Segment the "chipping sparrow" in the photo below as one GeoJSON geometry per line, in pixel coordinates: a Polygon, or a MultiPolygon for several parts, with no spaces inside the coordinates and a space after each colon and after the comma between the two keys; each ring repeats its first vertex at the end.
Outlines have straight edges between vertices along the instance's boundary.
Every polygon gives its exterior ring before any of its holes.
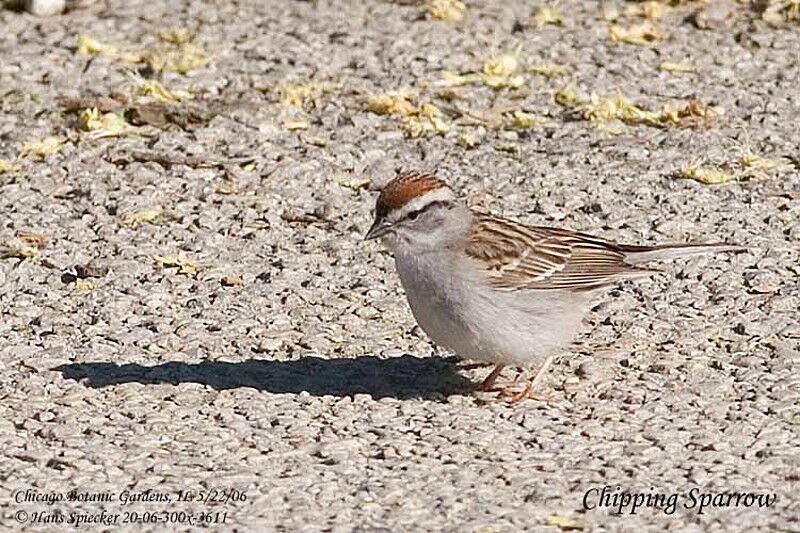
{"type": "Polygon", "coordinates": [[[579,330],[582,319],[599,291],[621,280],[649,275],[657,271],[636,266],[643,262],[700,253],[742,249],[724,244],[641,246],[624,245],[570,230],[528,225],[471,210],[448,186],[431,174],[406,171],[384,186],[377,200],[374,221],[365,238],[379,238],[394,255],[397,269],[415,319],[432,340],[462,358],[494,363],[495,367],[481,385],[482,390],[491,390],[504,366],[539,365],[539,369],[523,391],[512,398],[516,401],[530,396],[552,360],[553,355],[567,346],[579,330]]]}

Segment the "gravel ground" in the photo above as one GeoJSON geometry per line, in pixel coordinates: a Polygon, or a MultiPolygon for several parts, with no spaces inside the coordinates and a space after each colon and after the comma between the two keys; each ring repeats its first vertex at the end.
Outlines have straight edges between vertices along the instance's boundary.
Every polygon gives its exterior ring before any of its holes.
{"type": "MultiPolygon", "coordinates": [[[[115,525],[90,524],[89,529],[165,530],[166,524],[124,524],[127,512],[195,512],[195,521],[169,528],[195,530],[201,511],[219,512],[205,528],[241,531],[478,531],[563,530],[800,531],[800,440],[798,243],[800,236],[798,25],[774,29],[747,6],[734,2],[692,3],[669,11],[654,24],[666,35],[642,46],[614,42],[595,2],[562,1],[563,25],[535,26],[530,2],[469,2],[464,22],[434,20],[420,4],[380,2],[151,2],[104,2],[44,20],[12,10],[0,11],[0,155],[12,168],[0,175],[0,317],[0,528],[54,531],[57,513],[120,514],[115,525]],[[533,401],[511,406],[453,391],[488,370],[467,368],[431,344],[413,322],[389,255],[363,239],[377,188],[399,168],[434,169],[460,191],[496,212],[531,222],[570,227],[633,243],[723,240],[752,246],[747,253],[674,261],[650,281],[622,284],[598,302],[573,350],[559,358],[545,381],[554,405],[533,401]],[[670,126],[593,122],[565,87],[583,99],[621,94],[651,111],[670,101],[679,110],[691,100],[725,110],[670,126]],[[561,78],[525,70],[442,89],[442,71],[479,72],[488,58],[517,50],[519,64],[564,66],[561,78]],[[744,491],[777,495],[770,507],[689,508],[691,489],[705,493],[744,491]],[[676,510],[597,506],[597,491],[608,484],[610,492],[678,494],[676,510]],[[140,51],[202,47],[211,59],[186,73],[163,72],[140,51]],[[141,128],[103,139],[79,109],[94,106],[126,116],[141,128]],[[403,88],[416,91],[406,118],[369,112],[370,98],[403,88]],[[146,78],[194,96],[178,104],[159,104],[135,94],[146,78]],[[91,58],[76,49],[79,33],[141,53],[125,62],[119,50],[91,58]],[[739,179],[720,185],[706,185],[677,174],[715,163],[739,179]],[[114,501],[23,501],[26,488],[41,496],[108,492],[114,501]],[[58,152],[39,157],[29,141],[59,138],[58,152]],[[180,491],[215,496],[226,501],[178,501],[180,491]],[[692,65],[694,73],[658,70],[663,61],[692,65]],[[179,33],[158,37],[171,26],[196,29],[194,43],[179,33]],[[434,122],[425,118],[427,101],[443,112],[434,122]],[[772,159],[778,167],[760,170],[758,163],[752,154],[772,159]]],[[[622,5],[620,28],[642,23],[622,5]]]]}

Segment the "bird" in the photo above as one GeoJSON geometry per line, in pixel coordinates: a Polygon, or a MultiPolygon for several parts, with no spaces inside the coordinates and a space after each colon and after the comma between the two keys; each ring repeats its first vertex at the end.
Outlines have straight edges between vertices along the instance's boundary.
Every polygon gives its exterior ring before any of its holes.
{"type": "Polygon", "coordinates": [[[459,358],[494,364],[494,368],[474,390],[494,391],[516,403],[527,398],[541,399],[536,388],[556,355],[570,344],[579,332],[584,317],[602,291],[624,280],[646,277],[661,271],[640,265],[647,262],[710,252],[741,251],[742,247],[721,243],[642,246],[623,244],[569,229],[531,225],[470,208],[447,184],[432,173],[417,170],[401,172],[382,189],[375,202],[374,221],[365,236],[366,240],[379,239],[393,255],[397,272],[415,321],[434,343],[452,352],[459,358]],[[525,368],[536,365],[536,372],[522,390],[508,394],[494,385],[506,366],[525,368]]]}

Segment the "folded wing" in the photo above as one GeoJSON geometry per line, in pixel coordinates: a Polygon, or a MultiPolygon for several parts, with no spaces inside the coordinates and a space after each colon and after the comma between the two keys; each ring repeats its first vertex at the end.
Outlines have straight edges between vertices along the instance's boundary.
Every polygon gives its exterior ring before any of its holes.
{"type": "Polygon", "coordinates": [[[466,250],[467,255],[482,262],[492,285],[499,290],[547,289],[591,290],[612,284],[624,278],[644,276],[655,271],[632,266],[625,261],[625,252],[615,244],[583,233],[560,229],[526,225],[481,213],[476,213],[476,222],[466,250]]]}

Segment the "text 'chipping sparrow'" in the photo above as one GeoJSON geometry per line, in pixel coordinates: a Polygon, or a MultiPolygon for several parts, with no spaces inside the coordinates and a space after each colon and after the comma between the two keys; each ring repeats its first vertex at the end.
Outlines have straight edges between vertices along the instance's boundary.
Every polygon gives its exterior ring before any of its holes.
{"type": "Polygon", "coordinates": [[[743,249],[725,244],[640,246],[624,245],[570,230],[528,225],[471,210],[447,185],[429,173],[405,172],[384,186],[376,202],[374,222],[366,236],[367,240],[379,238],[394,255],[397,269],[413,314],[419,325],[434,342],[462,358],[492,363],[496,366],[479,388],[490,391],[504,366],[538,365],[538,371],[522,392],[513,396],[514,402],[534,395],[532,391],[552,360],[553,355],[567,346],[578,332],[583,318],[600,290],[623,279],[647,276],[657,271],[636,266],[644,262],[700,253],[743,249]]]}

